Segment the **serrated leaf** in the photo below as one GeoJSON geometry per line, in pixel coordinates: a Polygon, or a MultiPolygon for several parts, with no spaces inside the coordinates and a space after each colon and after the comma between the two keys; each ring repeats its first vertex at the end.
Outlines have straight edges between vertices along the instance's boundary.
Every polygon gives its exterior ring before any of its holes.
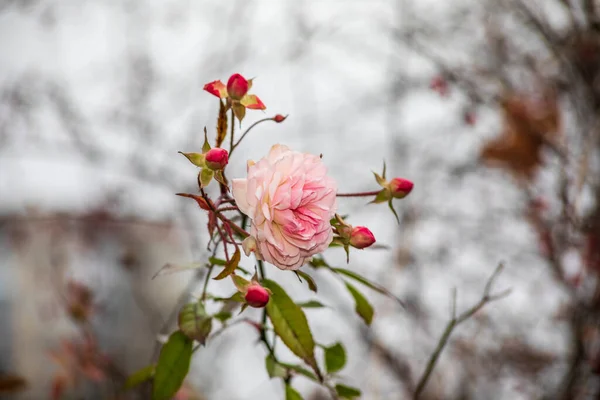
{"type": "Polygon", "coordinates": [[[185,153],[180,151],[177,153],[179,153],[183,155],[193,164],[198,167],[204,167],[205,165],[205,158],[204,154],[196,153],[185,153]]]}
{"type": "Polygon", "coordinates": [[[151,379],[154,375],[156,367],[154,363],[138,370],[129,376],[126,381],[123,388],[124,390],[128,390],[145,382],[151,379]]]}
{"type": "Polygon", "coordinates": [[[315,344],[305,315],[303,311],[287,294],[278,284],[270,280],[263,280],[262,285],[271,291],[272,295],[266,307],[267,313],[273,325],[274,331],[282,340],[287,347],[296,355],[302,359],[316,371],[319,371],[314,354],[314,350],[315,344]]]}
{"type": "Polygon", "coordinates": [[[277,378],[283,378],[287,376],[287,371],[281,364],[277,363],[271,354],[268,354],[265,359],[265,364],[267,372],[270,378],[276,377],[277,378]]]}
{"type": "Polygon", "coordinates": [[[303,308],[324,308],[328,307],[318,301],[314,300],[312,300],[305,302],[297,303],[297,305],[303,308]]]}
{"type": "Polygon", "coordinates": [[[337,343],[332,346],[324,348],[324,353],[325,363],[326,369],[328,373],[332,373],[336,372],[340,370],[345,366],[346,362],[346,355],[344,347],[341,343],[337,343]]]}
{"type": "Polygon", "coordinates": [[[225,265],[224,269],[214,278],[212,279],[217,280],[221,280],[225,278],[235,272],[236,268],[237,268],[241,258],[241,254],[239,248],[240,247],[236,247],[234,254],[230,260],[229,263],[225,265]]]}
{"type": "Polygon", "coordinates": [[[163,346],[161,350],[155,371],[152,398],[154,400],[167,400],[172,398],[180,388],[189,370],[192,353],[192,347],[193,341],[180,331],[177,331],[170,335],[169,339],[163,346]]]}
{"type": "Polygon", "coordinates": [[[286,384],[285,391],[285,400],[303,400],[302,396],[295,389],[289,385],[286,384]]]}
{"type": "Polygon", "coordinates": [[[198,181],[201,187],[202,188],[203,188],[207,187],[210,183],[214,176],[214,171],[208,168],[204,168],[200,171],[198,181]]]}
{"type": "Polygon", "coordinates": [[[227,109],[223,101],[219,101],[219,114],[217,122],[217,126],[216,147],[220,147],[226,137],[228,125],[227,118],[227,109]]]}
{"type": "Polygon", "coordinates": [[[166,275],[174,273],[188,270],[197,269],[202,267],[206,264],[200,263],[178,264],[167,263],[150,279],[154,279],[159,276],[166,275]]]}
{"type": "Polygon", "coordinates": [[[314,280],[310,275],[305,272],[298,270],[294,272],[298,275],[304,279],[305,279],[310,290],[316,293],[317,291],[317,286],[314,280]]]}
{"type": "Polygon", "coordinates": [[[367,325],[370,325],[372,321],[374,313],[374,309],[364,296],[353,286],[346,282],[346,286],[355,301],[355,310],[360,317],[364,320],[367,325]]]}
{"type": "Polygon", "coordinates": [[[190,303],[182,307],[178,316],[178,325],[181,331],[188,337],[199,342],[204,345],[212,329],[212,320],[210,316],[208,316],[202,303],[198,301],[199,302],[190,303]]]}
{"type": "Polygon", "coordinates": [[[280,362],[280,366],[281,365],[286,368],[306,377],[316,382],[318,382],[318,378],[314,373],[307,369],[299,365],[280,362]]]}
{"type": "Polygon", "coordinates": [[[338,383],[335,387],[336,392],[339,396],[344,398],[347,399],[352,399],[361,396],[361,392],[359,389],[344,385],[338,383]]]}
{"type": "Polygon", "coordinates": [[[211,147],[208,140],[206,127],[204,127],[204,141],[202,149],[203,153],[207,153],[210,149],[211,151],[211,147]]]}

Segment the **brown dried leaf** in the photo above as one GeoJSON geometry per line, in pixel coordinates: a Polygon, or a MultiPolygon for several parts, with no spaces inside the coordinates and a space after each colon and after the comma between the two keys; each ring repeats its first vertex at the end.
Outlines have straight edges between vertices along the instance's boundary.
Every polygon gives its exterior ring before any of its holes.
{"type": "Polygon", "coordinates": [[[544,95],[538,98],[521,94],[512,94],[505,97],[501,104],[503,111],[503,130],[500,136],[488,142],[481,151],[481,159],[486,163],[506,169],[520,179],[531,180],[542,162],[542,152],[544,145],[551,141],[559,134],[560,124],[560,112],[556,93],[552,91],[546,91],[544,95]]]}

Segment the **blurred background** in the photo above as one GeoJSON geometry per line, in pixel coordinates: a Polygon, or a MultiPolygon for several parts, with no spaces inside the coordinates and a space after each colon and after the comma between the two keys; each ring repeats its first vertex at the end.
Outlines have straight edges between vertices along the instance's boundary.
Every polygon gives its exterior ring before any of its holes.
{"type": "MultiPolygon", "coordinates": [[[[252,90],[267,106],[265,113],[250,112],[242,125],[279,113],[290,116],[283,124],[262,124],[245,140],[228,167],[229,177],[243,177],[246,159],[260,159],[275,142],[306,152],[321,154],[342,192],[377,190],[373,175],[387,161],[388,175],[408,178],[416,184],[410,196],[395,204],[401,220],[399,226],[384,205],[365,205],[364,199],[340,199],[339,208],[352,224],[368,226],[386,250],[352,251],[349,268],[379,283],[406,302],[406,308],[375,292],[364,290],[377,312],[368,330],[354,312],[354,303],[341,282],[325,272],[311,271],[319,287],[317,298],[329,307],[306,311],[318,343],[344,342],[349,357],[343,377],[363,390],[362,399],[410,399],[450,316],[454,288],[459,312],[478,302],[488,278],[500,262],[506,264],[494,287],[513,289],[509,296],[487,305],[454,331],[421,399],[592,399],[600,395],[600,185],[598,180],[600,165],[600,2],[593,0],[424,0],[218,1],[0,0],[0,399],[98,399],[137,398],[135,393],[119,393],[125,376],[149,363],[156,354],[158,339],[175,329],[174,312],[202,284],[203,269],[150,279],[164,264],[202,261],[207,258],[206,214],[174,192],[196,192],[196,170],[177,151],[199,151],[204,127],[214,130],[219,103],[202,89],[205,83],[237,73],[256,78],[252,90]]],[[[284,399],[281,380],[270,380],[264,368],[265,349],[257,343],[256,328],[245,324],[234,326],[196,353],[181,399],[284,399]]],[[[298,301],[316,297],[295,279],[271,266],[267,272],[298,301]]],[[[330,398],[301,376],[293,382],[306,399],[330,398]]],[[[346,256],[334,248],[325,254],[331,265],[344,266],[346,256]]],[[[231,294],[229,282],[215,283],[214,294],[231,294]]],[[[247,315],[258,320],[260,313],[249,309],[247,315]]]]}

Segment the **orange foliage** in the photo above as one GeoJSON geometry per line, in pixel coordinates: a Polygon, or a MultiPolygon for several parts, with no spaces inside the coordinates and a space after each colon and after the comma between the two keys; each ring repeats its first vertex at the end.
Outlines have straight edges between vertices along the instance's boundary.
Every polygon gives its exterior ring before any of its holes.
{"type": "Polygon", "coordinates": [[[547,92],[540,98],[514,93],[504,97],[501,103],[503,118],[503,130],[500,136],[486,143],[481,152],[481,159],[488,164],[506,169],[520,179],[531,180],[542,162],[542,151],[548,140],[552,141],[560,132],[560,113],[557,95],[553,92],[547,92]]]}

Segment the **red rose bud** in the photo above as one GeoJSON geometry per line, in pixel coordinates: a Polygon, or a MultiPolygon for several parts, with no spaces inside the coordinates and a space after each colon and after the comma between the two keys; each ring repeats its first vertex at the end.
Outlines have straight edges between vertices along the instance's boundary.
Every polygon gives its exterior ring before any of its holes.
{"type": "Polygon", "coordinates": [[[273,119],[275,122],[280,123],[284,121],[287,117],[280,114],[277,114],[273,119]]]}
{"type": "Polygon", "coordinates": [[[264,287],[260,286],[260,284],[253,282],[247,289],[245,296],[245,300],[248,305],[255,308],[262,308],[266,306],[269,300],[270,295],[268,291],[264,287]]]}
{"type": "Polygon", "coordinates": [[[376,240],[372,232],[367,228],[362,226],[358,226],[353,228],[350,238],[350,245],[358,249],[362,249],[366,248],[370,246],[376,242],[376,240]]]}
{"type": "Polygon", "coordinates": [[[228,163],[228,153],[226,149],[216,147],[209,150],[205,155],[205,162],[207,167],[212,170],[222,170],[228,163]]]}
{"type": "Polygon", "coordinates": [[[235,100],[240,100],[248,92],[249,88],[248,82],[242,75],[238,74],[233,74],[229,79],[227,85],[227,91],[230,97],[235,100]]]}
{"type": "Polygon", "coordinates": [[[217,80],[206,84],[205,85],[203,89],[208,92],[219,98],[223,98],[227,96],[227,89],[225,86],[220,80],[217,80]]]}
{"type": "Polygon", "coordinates": [[[389,182],[388,186],[392,197],[397,198],[403,198],[407,196],[412,190],[414,185],[411,181],[401,178],[394,178],[389,182]]]}

